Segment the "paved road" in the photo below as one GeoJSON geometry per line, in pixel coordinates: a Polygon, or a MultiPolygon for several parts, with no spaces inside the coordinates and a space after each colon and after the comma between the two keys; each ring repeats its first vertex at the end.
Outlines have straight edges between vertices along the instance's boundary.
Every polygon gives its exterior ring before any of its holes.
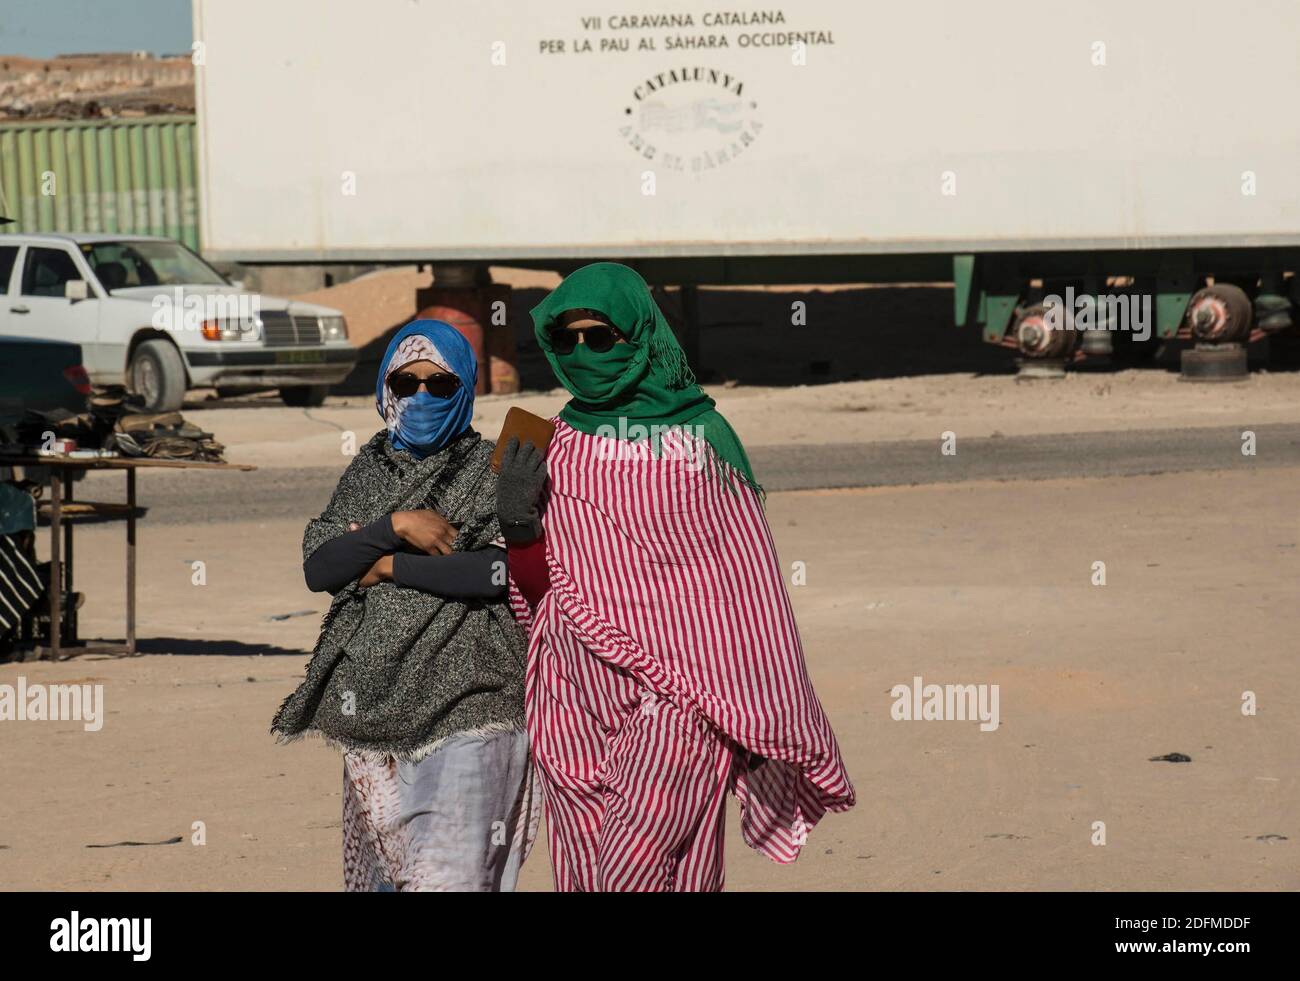
{"type": "MultiPolygon", "coordinates": [[[[1186,471],[1300,466],[1300,423],[1256,426],[1256,456],[1242,455],[1242,430],[1224,427],[1015,437],[958,439],[956,455],[941,455],[939,440],[757,447],[749,453],[756,473],[769,491],[924,484],[981,480],[1032,480],[1067,477],[1108,477],[1186,471]]],[[[314,467],[297,469],[263,469],[253,472],[146,472],[139,477],[139,500],[149,508],[149,522],[184,523],[195,521],[258,520],[318,514],[328,500],[341,468],[314,467]]],[[[78,496],[120,500],[122,477],[115,474],[90,474],[78,496]]]]}

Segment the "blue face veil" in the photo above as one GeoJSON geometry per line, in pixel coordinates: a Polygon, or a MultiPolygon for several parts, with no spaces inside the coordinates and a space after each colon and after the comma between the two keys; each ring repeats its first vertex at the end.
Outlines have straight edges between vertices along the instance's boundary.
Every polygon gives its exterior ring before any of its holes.
{"type": "Polygon", "coordinates": [[[436,320],[417,320],[399,329],[390,342],[381,361],[376,387],[376,404],[388,430],[392,447],[422,458],[436,452],[469,428],[472,417],[477,374],[477,361],[469,342],[448,323],[436,320]],[[430,361],[455,375],[461,383],[449,399],[436,398],[422,388],[409,398],[397,398],[388,386],[389,377],[402,367],[420,360],[430,361]]]}

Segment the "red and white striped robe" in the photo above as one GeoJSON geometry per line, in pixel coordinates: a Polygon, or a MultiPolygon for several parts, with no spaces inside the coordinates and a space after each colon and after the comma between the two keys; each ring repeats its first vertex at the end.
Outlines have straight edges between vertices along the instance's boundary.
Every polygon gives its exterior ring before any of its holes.
{"type": "MultiPolygon", "coordinates": [[[[567,737],[562,725],[536,711],[541,665],[577,649],[625,671],[650,692],[690,706],[740,748],[732,786],[742,810],[742,833],[747,844],[778,863],[794,862],[810,828],[828,811],[848,810],[855,798],[833,733],[808,677],[801,643],[766,519],[756,493],[737,481],[733,490],[701,463],[708,448],[679,432],[664,436],[660,456],[648,444],[583,434],[559,420],[547,457],[550,486],[543,517],[550,588],[531,617],[518,591],[513,591],[516,612],[531,624],[527,693],[530,739],[539,756],[567,737]]],[[[616,673],[584,672],[590,685],[616,673]]]]}

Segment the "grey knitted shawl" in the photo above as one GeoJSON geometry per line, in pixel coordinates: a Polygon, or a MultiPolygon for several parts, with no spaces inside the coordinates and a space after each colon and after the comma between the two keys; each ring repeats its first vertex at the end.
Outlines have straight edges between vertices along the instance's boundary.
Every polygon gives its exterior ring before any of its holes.
{"type": "MultiPolygon", "coordinates": [[[[526,654],[526,634],[512,617],[507,600],[459,602],[384,582],[361,591],[354,580],[335,597],[323,620],[322,631],[301,686],[284,700],[272,723],[272,732],[283,742],[312,732],[345,750],[417,762],[453,733],[524,730],[523,683],[526,654]]],[[[459,528],[455,551],[483,548],[499,538],[495,507],[496,478],[489,465],[493,444],[471,431],[422,461],[390,446],[387,432],[377,433],[357,455],[342,476],[326,511],[307,525],[303,543],[304,559],[325,542],[348,531],[350,521],[364,525],[391,512],[432,507],[459,528]]]]}

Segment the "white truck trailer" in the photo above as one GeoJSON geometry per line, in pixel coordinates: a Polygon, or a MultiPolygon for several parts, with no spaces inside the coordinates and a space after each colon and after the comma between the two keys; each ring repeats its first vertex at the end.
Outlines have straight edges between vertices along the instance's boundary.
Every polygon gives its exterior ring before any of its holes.
{"type": "MultiPolygon", "coordinates": [[[[1060,329],[1041,299],[1069,288],[1093,297],[1121,288],[1154,298],[1157,336],[1184,335],[1202,343],[1211,371],[1249,336],[1295,331],[1294,269],[1300,268],[1299,5],[1292,0],[1093,0],[1085,4],[1056,0],[858,0],[720,4],[691,0],[598,4],[583,0],[418,0],[276,0],[194,0],[201,177],[201,238],[208,257],[251,263],[433,262],[441,268],[510,263],[565,269],[602,256],[632,262],[652,281],[692,284],[952,280],[957,320],[1030,358],[1067,357],[1079,331],[1060,329]]],[[[1107,347],[1105,306],[1082,346],[1107,347]]]]}

